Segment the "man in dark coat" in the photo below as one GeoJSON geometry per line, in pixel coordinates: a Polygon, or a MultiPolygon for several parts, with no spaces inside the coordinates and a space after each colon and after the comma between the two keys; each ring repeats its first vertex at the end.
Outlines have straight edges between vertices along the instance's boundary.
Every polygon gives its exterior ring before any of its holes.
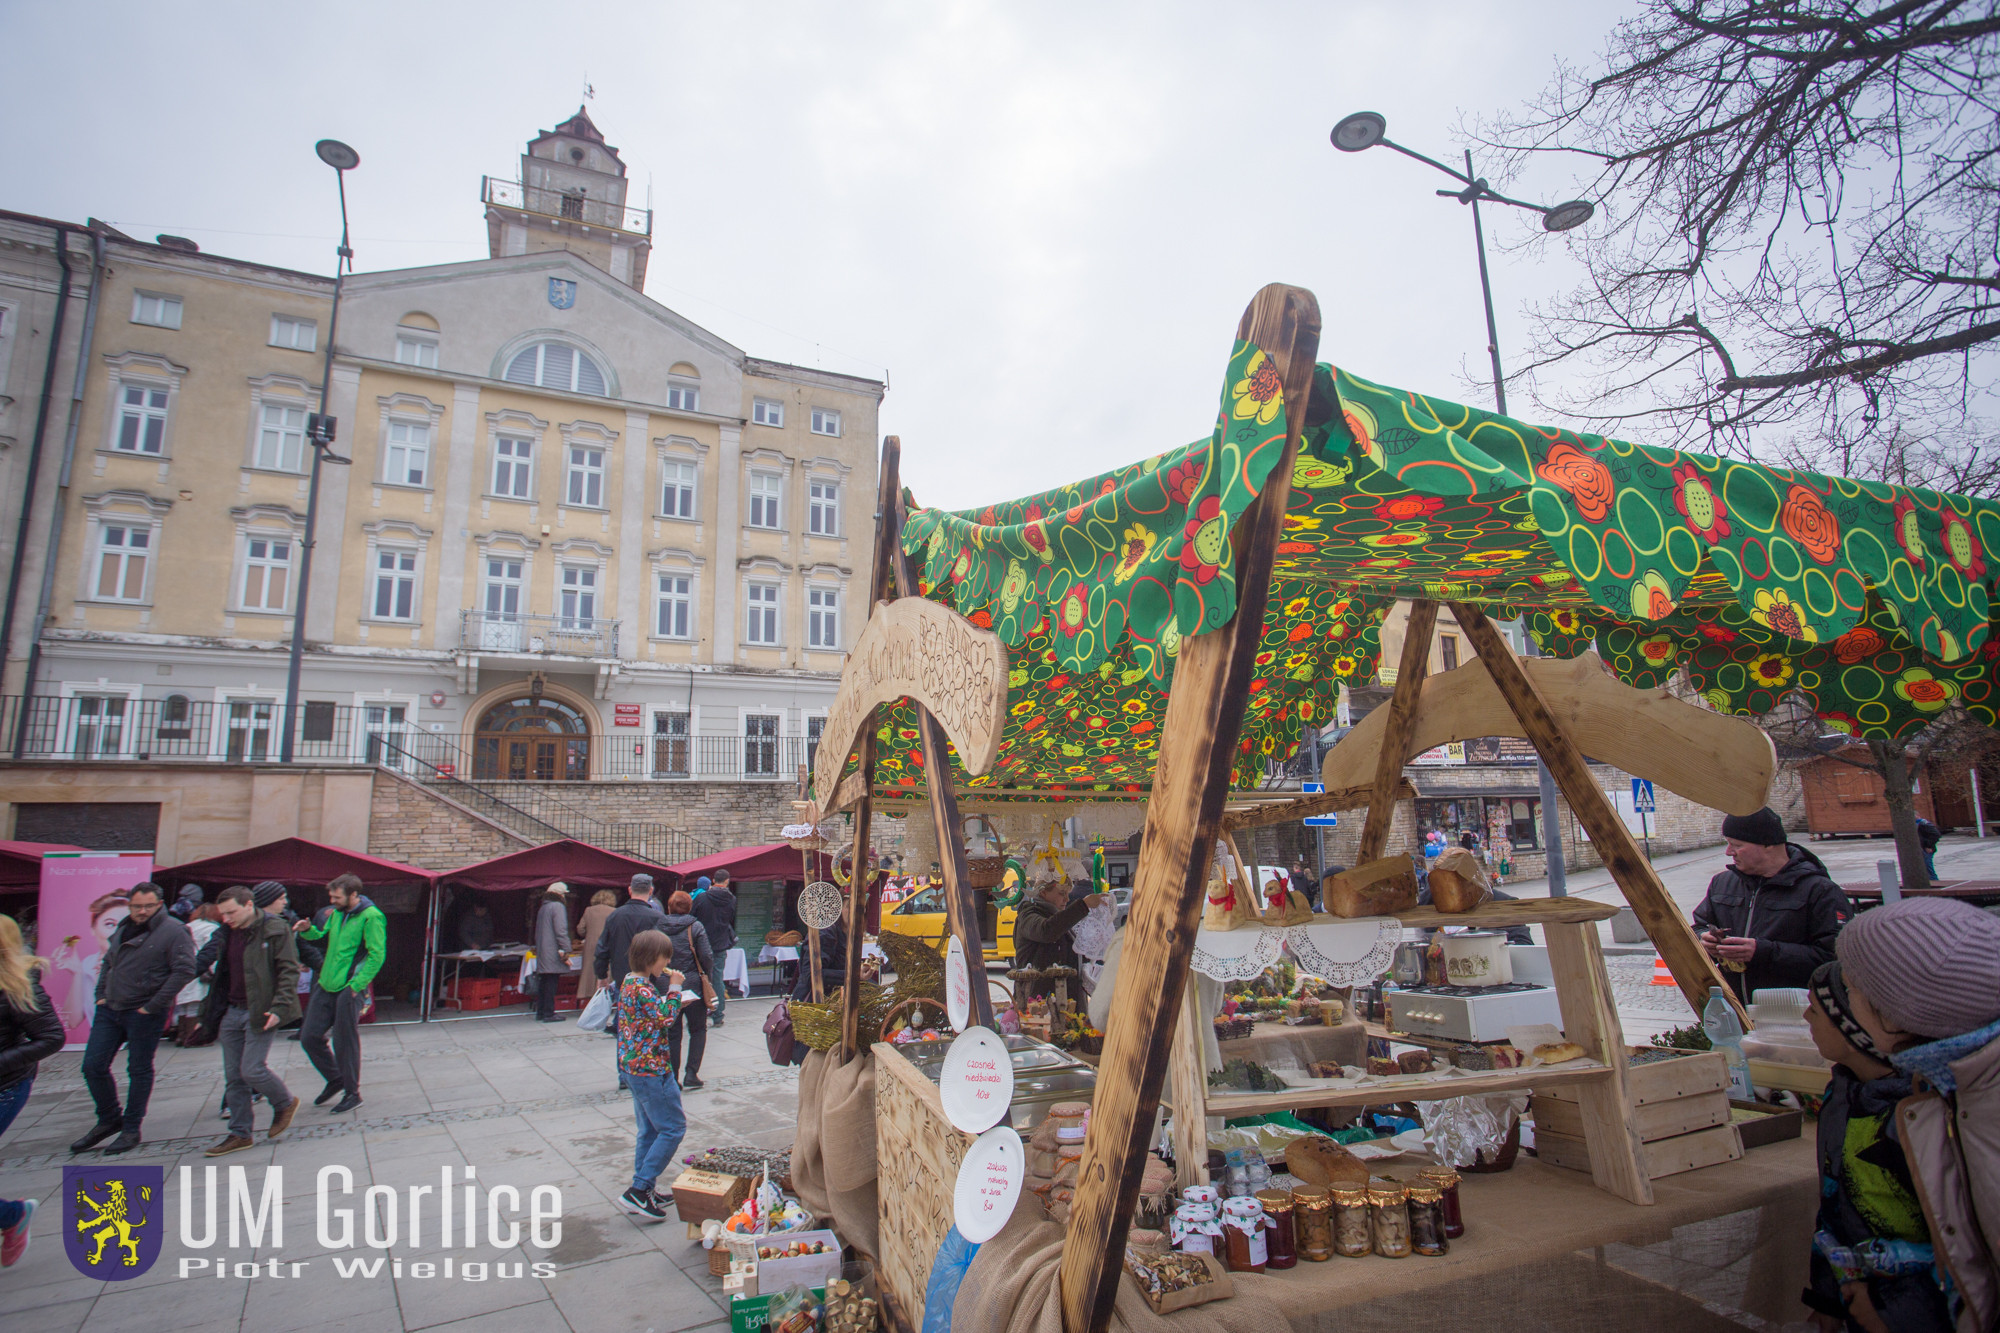
{"type": "Polygon", "coordinates": [[[1820,860],[1806,848],[1788,842],[1781,820],[1767,807],[1750,816],[1728,816],[1721,827],[1732,866],[1712,879],[1706,895],[1693,914],[1694,928],[1731,987],[1746,1004],[1755,990],[1770,988],[1806,988],[1816,967],[1835,958],[1835,940],[1850,915],[1849,903],[1820,860]]]}
{"type": "MultiPolygon", "coordinates": [[[[665,913],[654,897],[654,880],[649,874],[640,873],[631,877],[628,901],[618,907],[605,919],[594,957],[594,969],[600,988],[610,986],[615,997],[630,969],[629,952],[632,939],[643,930],[660,930],[665,913]]],[[[618,1064],[614,1042],[614,1064],[619,1070],[619,1089],[628,1088],[622,1066],[618,1064]]],[[[616,1037],[616,1017],[605,1031],[616,1037]]]]}
{"type": "MultiPolygon", "coordinates": [[[[1053,967],[1080,968],[1071,941],[1071,932],[1106,895],[1093,893],[1068,902],[1068,885],[1060,879],[1048,879],[1020,902],[1014,927],[1016,969],[1044,970],[1053,967]]],[[[1023,998],[1047,995],[1053,988],[1053,981],[1028,982],[1023,998]]],[[[1078,988],[1071,987],[1071,995],[1081,994],[1078,988]]]]}
{"type": "Polygon", "coordinates": [[[71,1152],[83,1152],[117,1135],[104,1151],[119,1154],[138,1146],[154,1079],[154,1056],[161,1032],[178,994],[195,975],[195,953],[191,934],[183,923],[164,910],[160,887],[143,881],[130,890],[127,919],[116,929],[104,953],[96,990],[96,1007],[82,1064],[83,1076],[95,1103],[97,1118],[93,1128],[71,1145],[71,1152]],[[128,1047],[126,1101],[121,1109],[110,1066],[120,1046],[128,1047]]]}
{"type": "MultiPolygon", "coordinates": [[[[693,898],[692,913],[703,927],[714,955],[720,959],[726,958],[728,951],[737,946],[736,922],[737,916],[737,900],[732,888],[730,872],[725,869],[716,872],[707,890],[697,893],[693,898]]],[[[710,1021],[712,1026],[721,1027],[726,1006],[727,985],[722,981],[719,965],[717,973],[710,978],[716,992],[716,1003],[710,1021]]]]}

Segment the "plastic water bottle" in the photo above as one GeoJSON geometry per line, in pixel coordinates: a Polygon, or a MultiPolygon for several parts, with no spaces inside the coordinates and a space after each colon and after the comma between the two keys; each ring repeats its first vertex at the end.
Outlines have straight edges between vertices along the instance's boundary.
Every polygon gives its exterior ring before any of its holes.
{"type": "Polygon", "coordinates": [[[1703,1012],[1703,1026],[1710,1040],[1712,1048],[1723,1053],[1729,1072],[1731,1098],[1743,1100],[1754,1100],[1749,1074],[1748,1059],[1741,1045],[1745,1033],[1739,1017],[1724,995],[1723,988],[1711,987],[1710,996],[1703,1012]]]}

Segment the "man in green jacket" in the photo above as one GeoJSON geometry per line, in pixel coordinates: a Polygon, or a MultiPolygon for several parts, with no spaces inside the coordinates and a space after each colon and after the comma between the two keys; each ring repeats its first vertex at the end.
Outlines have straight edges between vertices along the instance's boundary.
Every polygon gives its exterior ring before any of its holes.
{"type": "Polygon", "coordinates": [[[332,1112],[345,1114],[362,1104],[359,1088],[359,1018],[368,986],[381,967],[386,947],[386,917],[363,894],[359,877],[344,873],[328,885],[330,907],[318,926],[301,920],[295,927],[302,939],[325,942],[325,960],[314,980],[300,1036],[302,1048],[327,1084],[314,1103],[320,1106],[341,1095],[332,1112]]]}

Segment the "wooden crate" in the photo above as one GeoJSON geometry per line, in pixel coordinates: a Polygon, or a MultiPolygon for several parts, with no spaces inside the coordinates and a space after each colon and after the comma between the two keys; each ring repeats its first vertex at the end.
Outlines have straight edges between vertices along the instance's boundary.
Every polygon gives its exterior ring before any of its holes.
{"type": "Polygon", "coordinates": [[[704,1220],[726,1220],[747,1200],[753,1187],[753,1181],[749,1178],[689,1168],[682,1171],[671,1184],[679,1218],[693,1226],[704,1220]]]}
{"type": "Polygon", "coordinates": [[[1746,1151],[1757,1146],[1799,1138],[1803,1131],[1804,1115],[1802,1111],[1759,1102],[1731,1099],[1732,1119],[1746,1151]]]}
{"type": "Polygon", "coordinates": [[[894,1046],[879,1042],[874,1048],[876,1068],[876,1112],[879,1190],[877,1275],[884,1295],[912,1329],[923,1327],[925,1293],[934,1257],[954,1219],[954,1191],[960,1166],[975,1137],[952,1127],[941,1106],[938,1088],[912,1066],[894,1046]]]}
{"type": "MultiPolygon", "coordinates": [[[[1729,1085],[1727,1063],[1719,1052],[1690,1052],[1673,1059],[1655,1060],[1641,1064],[1627,1064],[1626,1081],[1632,1105],[1636,1108],[1727,1089],[1729,1085]]],[[[1537,1089],[1537,1095],[1575,1103],[1581,1095],[1576,1087],[1552,1086],[1545,1090],[1537,1089]]],[[[1634,1048],[1634,1054],[1646,1048],[1634,1048]]]]}
{"type": "MultiPolygon", "coordinates": [[[[1643,1141],[1648,1143],[1731,1123],[1731,1105],[1726,1090],[1713,1090],[1636,1107],[1632,1119],[1643,1141]]],[[[1547,1132],[1578,1138],[1584,1137],[1584,1123],[1581,1108],[1577,1103],[1537,1091],[1530,1106],[1538,1135],[1547,1132]]]]}
{"type": "MultiPolygon", "coordinates": [[[[1651,1180],[1695,1169],[1741,1158],[1744,1151],[1735,1127],[1726,1123],[1686,1134],[1645,1143],[1643,1161],[1651,1180]]],[[[1586,1172],[1592,1170],[1589,1150],[1584,1138],[1542,1130],[1538,1121],[1535,1137],[1536,1152],[1542,1161],[1550,1165],[1586,1172]]]]}
{"type": "Polygon", "coordinates": [[[1752,1085],[1760,1089],[1792,1091],[1803,1096],[1823,1096],[1831,1078],[1831,1068],[1813,1068],[1782,1062],[1753,1058],[1748,1061],[1752,1085]]]}

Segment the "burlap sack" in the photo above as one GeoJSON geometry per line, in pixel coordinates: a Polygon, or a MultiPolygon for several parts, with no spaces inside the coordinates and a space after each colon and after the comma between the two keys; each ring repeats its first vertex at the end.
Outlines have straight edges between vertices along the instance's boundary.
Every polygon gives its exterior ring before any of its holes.
{"type": "Polygon", "coordinates": [[[863,1051],[843,1066],[836,1066],[833,1052],[813,1051],[800,1068],[798,1120],[792,1158],[792,1180],[796,1195],[823,1225],[831,1225],[845,1241],[873,1258],[878,1252],[878,1209],[875,1104],[875,1069],[872,1054],[863,1051]]]}

